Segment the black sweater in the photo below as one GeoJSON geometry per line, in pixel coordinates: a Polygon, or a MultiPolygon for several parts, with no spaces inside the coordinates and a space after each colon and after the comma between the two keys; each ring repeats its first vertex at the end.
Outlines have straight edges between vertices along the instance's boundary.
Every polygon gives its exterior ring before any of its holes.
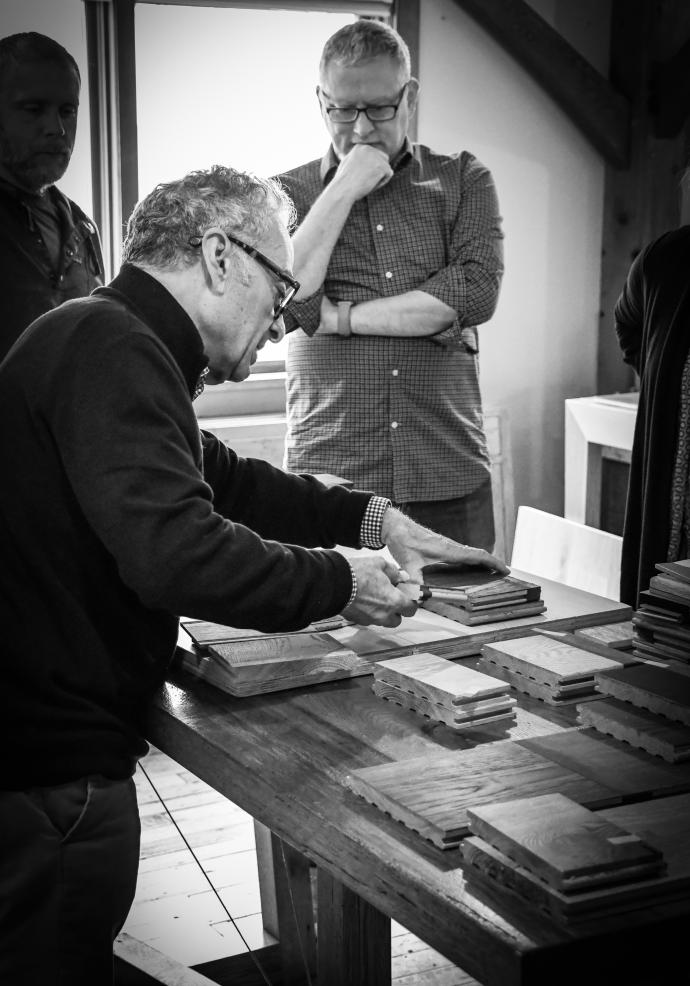
{"type": "Polygon", "coordinates": [[[190,397],[204,363],[201,337],[184,311],[161,285],[138,268],[127,265],[109,287],[98,289],[91,297],[67,303],[36,320],[0,367],[0,453],[5,475],[0,487],[0,595],[2,610],[3,711],[0,789],[63,782],[94,771],[114,778],[127,776],[146,747],[142,737],[143,714],[154,690],[162,682],[176,645],[179,615],[270,631],[293,629],[343,610],[351,591],[350,567],[340,553],[299,546],[358,545],[361,520],[371,494],[326,488],[312,478],[289,475],[259,460],[241,459],[211,435],[200,433],[190,397]]]}

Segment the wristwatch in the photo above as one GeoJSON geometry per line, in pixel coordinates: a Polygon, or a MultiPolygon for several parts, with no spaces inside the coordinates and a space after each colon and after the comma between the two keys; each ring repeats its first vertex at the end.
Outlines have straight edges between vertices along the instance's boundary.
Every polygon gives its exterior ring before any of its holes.
{"type": "Polygon", "coordinates": [[[339,301],[337,304],[337,328],[338,334],[345,337],[351,336],[350,310],[353,304],[353,301],[339,301]]]}

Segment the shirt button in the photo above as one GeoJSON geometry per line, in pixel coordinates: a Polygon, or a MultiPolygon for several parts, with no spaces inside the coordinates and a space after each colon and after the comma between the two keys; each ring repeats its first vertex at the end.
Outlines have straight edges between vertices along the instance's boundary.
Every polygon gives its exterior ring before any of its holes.
{"type": "Polygon", "coordinates": [[[384,227],[383,224],[379,223],[376,226],[376,230],[379,232],[383,231],[384,227]]]}
{"type": "Polygon", "coordinates": [[[393,429],[397,429],[398,425],[398,423],[397,421],[393,421],[392,423],[391,421],[391,428],[393,429]]]}
{"type": "Polygon", "coordinates": [[[392,371],[392,375],[393,377],[397,377],[399,374],[399,370],[397,369],[393,369],[392,371]]]}
{"type": "Polygon", "coordinates": [[[387,279],[391,279],[393,276],[392,272],[391,271],[387,271],[385,272],[385,276],[387,279]]]}

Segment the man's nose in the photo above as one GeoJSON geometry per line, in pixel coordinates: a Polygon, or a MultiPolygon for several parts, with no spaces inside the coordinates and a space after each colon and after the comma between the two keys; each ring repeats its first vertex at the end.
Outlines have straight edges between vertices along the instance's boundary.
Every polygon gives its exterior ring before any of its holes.
{"type": "Polygon", "coordinates": [[[47,110],[43,119],[43,125],[45,133],[55,134],[60,136],[64,136],[66,132],[66,127],[59,109],[56,107],[55,109],[47,110]]]}
{"type": "Polygon", "coordinates": [[[285,327],[283,317],[281,316],[273,322],[269,330],[269,338],[271,342],[276,343],[280,342],[285,337],[285,327]]]}
{"type": "Polygon", "coordinates": [[[367,136],[374,130],[374,126],[364,112],[360,112],[354,124],[354,131],[358,136],[363,137],[367,136]]]}

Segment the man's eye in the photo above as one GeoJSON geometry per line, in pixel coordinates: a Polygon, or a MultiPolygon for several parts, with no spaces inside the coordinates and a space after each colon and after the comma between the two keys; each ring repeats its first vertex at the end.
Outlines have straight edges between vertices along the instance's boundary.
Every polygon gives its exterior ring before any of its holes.
{"type": "Polygon", "coordinates": [[[76,117],[78,108],[74,105],[70,104],[69,105],[61,107],[60,112],[61,116],[66,117],[76,117]]]}

